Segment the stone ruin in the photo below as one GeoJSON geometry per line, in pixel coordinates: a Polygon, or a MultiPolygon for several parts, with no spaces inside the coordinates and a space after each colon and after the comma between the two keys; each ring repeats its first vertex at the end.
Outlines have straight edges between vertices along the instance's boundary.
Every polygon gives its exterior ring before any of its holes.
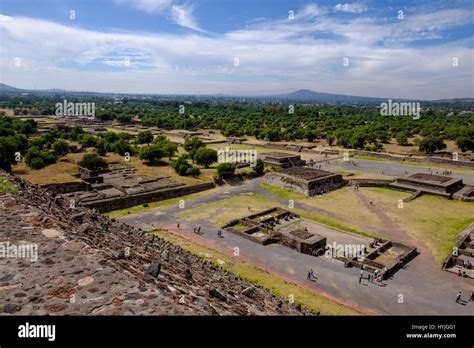
{"type": "Polygon", "coordinates": [[[314,196],[320,194],[325,193],[343,186],[346,184],[341,175],[309,167],[299,167],[297,168],[289,168],[285,169],[280,172],[269,172],[264,176],[263,181],[267,184],[303,194],[309,196],[314,196]]]}
{"type": "Polygon", "coordinates": [[[265,165],[271,166],[282,167],[280,168],[300,167],[305,165],[306,161],[302,160],[300,155],[294,155],[286,153],[278,152],[273,152],[271,153],[264,153],[259,155],[259,158],[263,161],[265,165]]]}
{"type": "Polygon", "coordinates": [[[439,196],[450,199],[456,199],[466,201],[474,201],[474,186],[465,185],[461,179],[454,178],[442,175],[436,175],[421,173],[417,173],[406,177],[397,178],[395,182],[389,185],[390,187],[414,192],[418,192],[421,194],[427,194],[439,196]]]}
{"type": "Polygon", "coordinates": [[[300,230],[296,230],[288,232],[281,232],[274,228],[275,224],[292,223],[295,219],[299,219],[299,216],[283,209],[275,207],[249,216],[242,219],[234,220],[223,226],[226,230],[240,235],[246,238],[263,245],[280,242],[282,244],[306,254],[312,254],[319,249],[326,245],[326,238],[320,236],[320,235],[300,230]]]}
{"type": "Polygon", "coordinates": [[[119,163],[110,163],[109,169],[100,171],[93,171],[80,167],[79,177],[82,181],[78,183],[72,183],[48,185],[47,187],[55,192],[64,194],[67,199],[74,200],[75,204],[96,209],[101,212],[106,212],[114,210],[128,208],[133,206],[170,198],[197,192],[215,187],[213,183],[206,183],[190,186],[172,180],[168,177],[160,176],[153,177],[137,175],[137,170],[130,166],[119,163]]]}
{"type": "Polygon", "coordinates": [[[9,174],[0,171],[0,175],[11,181],[18,190],[18,194],[0,193],[1,242],[13,245],[37,245],[38,257],[36,262],[19,257],[0,257],[0,312],[4,314],[27,315],[284,315],[312,314],[303,307],[285,300],[258,286],[252,284],[218,266],[156,236],[102,215],[95,210],[79,207],[72,208],[65,197],[40,188],[9,174]]]}
{"type": "MultiPolygon", "coordinates": [[[[278,243],[296,250],[304,254],[315,256],[320,256],[326,253],[331,247],[327,242],[327,237],[308,228],[301,227],[300,221],[304,221],[308,224],[319,225],[311,221],[302,218],[296,214],[278,207],[275,207],[250,215],[241,219],[233,220],[226,224],[221,228],[263,245],[278,243]]],[[[345,267],[357,267],[381,275],[385,278],[392,274],[409,261],[416,255],[416,248],[388,240],[379,238],[370,239],[364,238],[366,246],[358,255],[336,255],[334,259],[341,261],[345,267]]],[[[348,235],[343,232],[334,230],[336,234],[348,235]]]]}
{"type": "Polygon", "coordinates": [[[472,223],[461,233],[457,239],[457,246],[447,258],[444,263],[443,269],[467,277],[474,279],[474,223],[472,223]]]}

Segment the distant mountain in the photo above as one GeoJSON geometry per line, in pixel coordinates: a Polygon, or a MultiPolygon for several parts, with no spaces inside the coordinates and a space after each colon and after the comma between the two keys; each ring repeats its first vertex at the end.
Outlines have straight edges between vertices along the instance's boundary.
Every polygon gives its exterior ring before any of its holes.
{"type": "Polygon", "coordinates": [[[343,102],[347,103],[356,102],[375,102],[380,101],[388,99],[386,98],[355,96],[317,92],[307,89],[301,89],[291,93],[269,96],[269,97],[277,99],[282,99],[299,101],[316,102],[335,102],[339,103],[343,102]]]}
{"type": "Polygon", "coordinates": [[[469,97],[448,99],[430,100],[403,99],[394,97],[389,98],[344,95],[318,92],[308,89],[302,89],[286,94],[247,96],[242,95],[222,94],[220,93],[211,95],[161,94],[150,93],[148,94],[93,92],[79,91],[69,91],[55,88],[42,90],[33,90],[21,89],[10,86],[0,82],[0,93],[13,94],[17,94],[24,93],[42,95],[50,95],[54,94],[71,95],[81,97],[94,96],[116,98],[120,97],[135,98],[140,97],[149,99],[160,98],[179,98],[184,99],[188,98],[197,99],[211,99],[248,100],[285,101],[293,101],[303,103],[334,103],[349,104],[356,103],[367,104],[385,102],[389,99],[396,101],[401,101],[412,102],[416,101],[423,102],[446,103],[458,103],[473,104],[474,98],[469,97]]]}
{"type": "Polygon", "coordinates": [[[14,87],[1,83],[0,84],[0,92],[20,92],[24,91],[22,89],[18,89],[14,87]]]}

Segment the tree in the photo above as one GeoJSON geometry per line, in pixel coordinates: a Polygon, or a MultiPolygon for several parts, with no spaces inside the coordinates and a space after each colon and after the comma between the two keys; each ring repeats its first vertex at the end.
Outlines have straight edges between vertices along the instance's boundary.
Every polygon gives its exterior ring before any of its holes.
{"type": "Polygon", "coordinates": [[[123,139],[120,139],[114,143],[114,152],[122,156],[123,156],[127,153],[131,155],[133,153],[131,145],[127,141],[123,139]]]}
{"type": "Polygon", "coordinates": [[[206,168],[208,168],[210,164],[217,161],[217,151],[203,147],[202,147],[198,149],[197,150],[194,156],[195,161],[198,165],[202,165],[206,168]]]}
{"type": "Polygon", "coordinates": [[[305,132],[305,137],[307,138],[308,142],[313,142],[317,137],[317,135],[315,131],[308,129],[305,132]]]}
{"type": "Polygon", "coordinates": [[[53,145],[53,150],[55,155],[58,156],[62,156],[68,153],[69,151],[69,147],[67,143],[65,141],[59,140],[60,141],[56,141],[53,145]]]}
{"type": "Polygon", "coordinates": [[[175,155],[178,150],[178,149],[177,145],[172,143],[169,141],[161,145],[162,148],[164,152],[164,155],[170,159],[175,155]]]}
{"type": "Polygon", "coordinates": [[[86,168],[90,170],[103,170],[108,168],[108,165],[106,161],[100,156],[96,153],[89,153],[84,155],[82,159],[79,163],[80,166],[86,168]]]}
{"type": "Polygon", "coordinates": [[[428,154],[434,153],[435,151],[445,149],[446,145],[441,138],[430,136],[427,137],[422,139],[419,143],[419,150],[428,154]]]}
{"type": "Polygon", "coordinates": [[[178,150],[178,149],[177,145],[171,142],[170,140],[163,136],[160,136],[155,139],[154,143],[162,148],[163,152],[164,152],[164,156],[168,157],[171,161],[171,159],[175,154],[178,150]]]}
{"type": "MultiPolygon", "coordinates": [[[[105,156],[107,152],[106,145],[106,141],[103,139],[101,139],[97,141],[96,147],[97,153],[101,156],[105,156]]],[[[70,148],[71,152],[74,152],[71,150],[70,148]]]]}
{"type": "Polygon", "coordinates": [[[41,149],[35,146],[29,148],[25,156],[25,163],[29,166],[34,169],[40,169],[47,165],[52,164],[56,162],[56,158],[51,152],[45,151],[41,151],[41,149]]]}
{"type": "Polygon", "coordinates": [[[118,117],[117,115],[117,119],[120,123],[124,124],[128,124],[132,122],[132,116],[128,115],[119,115],[118,117]]]}
{"type": "Polygon", "coordinates": [[[81,145],[85,148],[91,147],[95,147],[96,145],[96,139],[95,137],[88,134],[84,134],[81,139],[80,141],[81,145]]]}
{"type": "Polygon", "coordinates": [[[252,170],[258,175],[262,175],[264,172],[264,163],[261,159],[257,159],[254,166],[253,166],[252,170]]]}
{"type": "Polygon", "coordinates": [[[194,166],[193,166],[189,168],[188,167],[187,174],[188,175],[195,177],[198,177],[201,173],[200,169],[198,167],[194,166]]]}
{"type": "Polygon", "coordinates": [[[153,134],[149,131],[142,131],[144,132],[139,132],[136,141],[135,139],[135,143],[140,144],[148,144],[152,142],[153,142],[153,134]]]}
{"type": "Polygon", "coordinates": [[[335,135],[332,133],[330,132],[326,134],[326,140],[329,146],[332,146],[335,140],[335,135]]]}
{"type": "Polygon", "coordinates": [[[242,127],[235,123],[231,123],[227,125],[224,132],[224,136],[228,137],[231,136],[241,136],[242,134],[242,127]]]}
{"type": "Polygon", "coordinates": [[[474,150],[474,139],[469,138],[465,136],[461,136],[456,139],[456,143],[462,152],[465,152],[469,150],[474,150]]]}
{"type": "Polygon", "coordinates": [[[408,138],[406,134],[406,133],[401,132],[396,135],[396,140],[399,146],[404,146],[408,145],[408,138]]]}
{"type": "Polygon", "coordinates": [[[161,159],[165,156],[165,154],[161,146],[159,145],[154,144],[152,145],[146,146],[141,148],[139,152],[139,158],[142,160],[147,161],[151,164],[154,165],[158,164],[161,159]]]}
{"type": "Polygon", "coordinates": [[[188,162],[187,158],[185,156],[181,156],[176,160],[171,163],[171,167],[175,170],[178,175],[183,176],[187,175],[188,173],[189,168],[193,167],[188,163],[188,162]]]}
{"type": "Polygon", "coordinates": [[[32,169],[38,170],[41,169],[46,166],[42,158],[40,157],[34,157],[36,158],[32,158],[29,165],[32,169]]]}
{"type": "Polygon", "coordinates": [[[263,130],[263,137],[269,141],[277,141],[281,139],[281,136],[280,129],[275,127],[268,127],[263,130]]]}
{"type": "Polygon", "coordinates": [[[14,143],[10,137],[0,137],[0,168],[8,172],[12,171],[11,170],[11,166],[15,163],[15,153],[16,149],[14,143]]]}
{"type": "Polygon", "coordinates": [[[183,148],[188,152],[193,151],[191,150],[196,150],[202,147],[206,147],[205,146],[204,142],[200,139],[195,137],[190,137],[192,138],[186,138],[184,143],[183,148]]]}
{"type": "Polygon", "coordinates": [[[228,178],[233,177],[235,173],[236,167],[235,163],[221,163],[217,165],[217,173],[219,178],[228,178]]]}

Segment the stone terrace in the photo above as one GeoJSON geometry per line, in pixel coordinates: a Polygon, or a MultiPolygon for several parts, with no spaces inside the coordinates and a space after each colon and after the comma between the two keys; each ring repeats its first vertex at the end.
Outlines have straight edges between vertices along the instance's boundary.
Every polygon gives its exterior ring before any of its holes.
{"type": "Polygon", "coordinates": [[[38,259],[36,263],[24,258],[0,257],[0,313],[22,315],[249,315],[293,315],[312,314],[298,305],[293,305],[262,288],[254,285],[217,266],[157,237],[86,208],[70,208],[69,202],[62,196],[46,191],[19,178],[0,172],[15,184],[20,191],[17,195],[0,193],[0,242],[12,245],[38,244],[38,259]],[[158,264],[162,267],[157,278],[143,275],[149,266],[158,264]]]}
{"type": "Polygon", "coordinates": [[[448,198],[452,198],[453,194],[465,187],[461,179],[454,178],[446,176],[425,174],[423,173],[418,173],[405,177],[398,178],[395,183],[390,184],[391,187],[412,191],[420,191],[427,194],[437,195],[448,198]]]}
{"type": "Polygon", "coordinates": [[[308,196],[312,196],[328,192],[341,187],[346,184],[342,177],[342,175],[320,170],[310,167],[300,167],[296,168],[289,168],[285,169],[280,172],[270,172],[265,175],[263,181],[268,184],[307,195],[308,196]]]}

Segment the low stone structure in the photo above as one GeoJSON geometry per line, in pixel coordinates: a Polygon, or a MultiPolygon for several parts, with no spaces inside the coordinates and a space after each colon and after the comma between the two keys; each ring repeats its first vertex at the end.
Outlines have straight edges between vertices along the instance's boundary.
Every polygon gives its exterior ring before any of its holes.
{"type": "Polygon", "coordinates": [[[105,182],[102,174],[107,171],[105,171],[91,170],[80,166],[79,171],[79,175],[81,179],[88,183],[93,184],[97,184],[105,182]]]}
{"type": "Polygon", "coordinates": [[[287,153],[277,152],[270,153],[264,153],[260,154],[259,158],[263,161],[265,165],[271,166],[275,166],[283,168],[298,167],[304,166],[306,163],[306,161],[302,160],[300,155],[292,155],[287,153]]]}
{"type": "Polygon", "coordinates": [[[69,189],[62,190],[60,184],[54,187],[55,192],[60,193],[66,193],[66,197],[75,201],[77,204],[85,207],[94,208],[101,212],[106,212],[119,209],[123,209],[138,205],[194,193],[215,187],[214,183],[205,183],[187,186],[182,183],[176,182],[167,177],[148,177],[137,175],[136,169],[124,164],[116,163],[111,163],[108,170],[100,171],[91,171],[81,167],[79,175],[86,185],[85,190],[83,185],[75,185],[74,187],[80,189],[73,191],[69,189]]]}
{"type": "Polygon", "coordinates": [[[269,148],[282,149],[297,152],[312,152],[312,148],[313,149],[318,146],[316,144],[308,145],[295,144],[287,143],[267,143],[262,146],[269,148]]]}
{"type": "Polygon", "coordinates": [[[395,161],[421,163],[432,163],[450,166],[459,167],[470,168],[474,168],[474,160],[471,158],[459,158],[457,161],[452,158],[452,154],[449,158],[436,156],[429,156],[423,157],[407,156],[399,154],[395,154],[386,152],[379,152],[356,150],[348,150],[352,155],[359,156],[366,156],[376,158],[380,158],[395,161]]]}
{"type": "Polygon", "coordinates": [[[226,142],[230,144],[241,144],[248,140],[244,137],[239,137],[229,136],[231,137],[227,137],[226,142]]]}
{"type": "Polygon", "coordinates": [[[274,227],[277,225],[293,223],[295,219],[299,219],[299,216],[281,208],[274,207],[256,214],[250,215],[242,219],[234,220],[226,224],[223,228],[229,231],[240,235],[263,245],[280,242],[282,244],[305,254],[315,254],[316,250],[323,248],[326,244],[326,238],[314,233],[311,233],[303,229],[297,229],[290,231],[280,231],[274,227]]]}
{"type": "Polygon", "coordinates": [[[370,239],[365,237],[353,236],[303,218],[296,214],[278,207],[274,207],[243,218],[231,221],[222,227],[226,230],[263,245],[278,243],[308,255],[317,256],[325,255],[341,262],[347,267],[357,267],[375,274],[381,275],[385,278],[395,272],[416,255],[416,248],[392,241],[380,238],[370,239]],[[337,251],[336,245],[342,248],[342,252],[337,251]],[[327,242],[330,237],[331,243],[327,242]]]}
{"type": "Polygon", "coordinates": [[[342,175],[329,172],[308,167],[300,167],[298,168],[291,168],[285,169],[280,172],[271,172],[266,174],[263,179],[264,182],[270,185],[280,187],[289,190],[304,194],[308,196],[313,196],[339,188],[345,185],[342,175]]]}
{"type": "Polygon", "coordinates": [[[327,238],[315,233],[311,233],[305,229],[297,229],[290,231],[279,231],[279,239],[282,244],[298,251],[304,254],[308,254],[310,255],[317,254],[319,250],[323,250],[326,245],[327,238]]]}
{"type": "Polygon", "coordinates": [[[467,277],[474,279],[474,223],[472,223],[461,233],[457,239],[457,246],[444,262],[443,269],[467,277]]]}
{"type": "Polygon", "coordinates": [[[429,194],[444,197],[450,199],[454,198],[467,201],[474,201],[474,187],[464,185],[462,180],[460,179],[442,175],[436,175],[421,173],[417,173],[406,177],[397,178],[395,182],[389,185],[394,188],[410,191],[418,191],[424,194],[429,194]]]}

